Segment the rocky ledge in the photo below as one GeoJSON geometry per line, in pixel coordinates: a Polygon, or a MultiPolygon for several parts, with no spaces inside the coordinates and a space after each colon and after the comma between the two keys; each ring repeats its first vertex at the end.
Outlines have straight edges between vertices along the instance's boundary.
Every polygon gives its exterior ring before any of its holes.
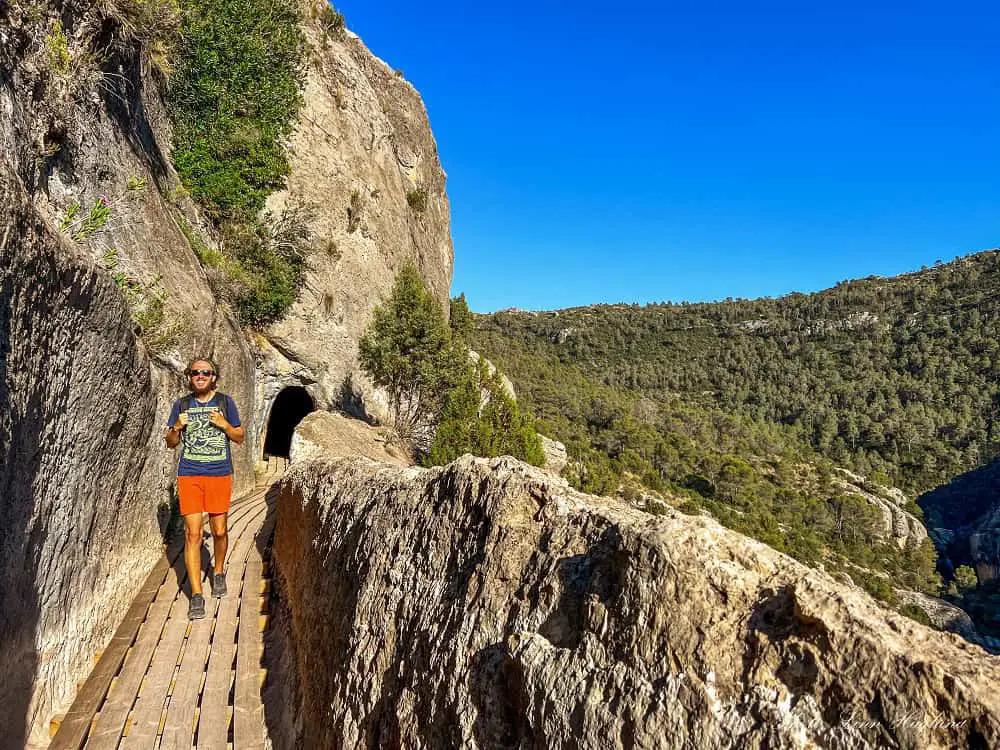
{"type": "Polygon", "coordinates": [[[1000,661],[953,635],[931,630],[879,606],[865,594],[706,519],[674,513],[656,517],[609,500],[575,492],[559,479],[510,459],[461,459],[442,469],[401,468],[362,459],[315,454],[294,464],[282,482],[274,547],[280,608],[277,620],[289,679],[271,681],[289,703],[283,741],[298,747],[637,748],[943,748],[1000,746],[1000,661]]]}

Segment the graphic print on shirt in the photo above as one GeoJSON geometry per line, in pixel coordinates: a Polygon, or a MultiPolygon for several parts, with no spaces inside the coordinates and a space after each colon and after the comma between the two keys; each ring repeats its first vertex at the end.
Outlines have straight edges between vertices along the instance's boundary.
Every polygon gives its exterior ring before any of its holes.
{"type": "Polygon", "coordinates": [[[193,406],[187,410],[189,420],[187,428],[184,433],[184,441],[183,458],[194,462],[214,462],[225,461],[228,456],[227,450],[228,442],[225,432],[211,423],[208,418],[212,412],[219,410],[217,406],[193,406]]]}

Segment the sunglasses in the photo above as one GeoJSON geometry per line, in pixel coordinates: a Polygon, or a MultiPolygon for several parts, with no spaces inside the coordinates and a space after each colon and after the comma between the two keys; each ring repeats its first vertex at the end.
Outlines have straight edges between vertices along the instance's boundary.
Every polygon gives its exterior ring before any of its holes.
{"type": "Polygon", "coordinates": [[[193,369],[188,372],[189,377],[193,377],[199,375],[209,377],[213,376],[216,374],[213,370],[197,369],[193,369]]]}

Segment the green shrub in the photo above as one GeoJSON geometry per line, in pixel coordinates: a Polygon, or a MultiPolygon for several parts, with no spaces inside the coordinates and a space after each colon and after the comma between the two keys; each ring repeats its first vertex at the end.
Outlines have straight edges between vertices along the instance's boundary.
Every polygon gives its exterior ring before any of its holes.
{"type": "Polygon", "coordinates": [[[139,335],[152,355],[159,355],[176,346],[189,326],[189,321],[185,318],[172,320],[168,318],[165,304],[168,293],[163,289],[160,277],[155,278],[150,282],[144,284],[121,267],[116,249],[111,248],[104,253],[103,265],[123,294],[132,319],[138,329],[139,335]]]}
{"type": "Polygon", "coordinates": [[[311,240],[306,217],[299,213],[297,207],[291,207],[277,215],[267,212],[261,220],[254,220],[246,224],[227,223],[222,244],[222,267],[235,283],[235,291],[230,301],[235,307],[242,324],[259,328],[280,319],[296,301],[305,269],[305,255],[311,240]]]}
{"type": "Polygon", "coordinates": [[[961,565],[955,571],[954,580],[960,592],[965,592],[976,588],[978,580],[975,570],[971,566],[961,565]]]}
{"type": "Polygon", "coordinates": [[[291,204],[279,213],[265,212],[261,218],[245,222],[224,222],[219,250],[209,247],[181,213],[176,214],[177,223],[193,251],[206,271],[215,294],[233,306],[241,323],[251,327],[259,328],[280,319],[297,299],[305,270],[305,257],[312,247],[314,237],[308,227],[312,211],[299,204],[291,204]]]}
{"type": "Polygon", "coordinates": [[[412,211],[418,214],[422,214],[426,210],[427,204],[427,192],[425,188],[421,187],[407,192],[407,202],[412,211]]]}
{"type": "Polygon", "coordinates": [[[375,384],[388,392],[396,430],[406,440],[428,428],[440,412],[449,389],[460,378],[459,355],[452,348],[448,329],[441,306],[426,287],[415,265],[408,263],[400,270],[390,297],[385,304],[375,308],[372,320],[359,344],[359,361],[362,368],[372,379],[375,384]]]}
{"type": "MultiPolygon", "coordinates": [[[[345,19],[342,13],[338,12],[329,2],[325,2],[317,13],[315,4],[312,7],[312,13],[320,25],[326,37],[339,39],[343,38],[346,31],[346,26],[345,19]]],[[[324,44],[327,42],[324,38],[324,44]]]]}
{"type": "Polygon", "coordinates": [[[431,465],[443,465],[466,453],[487,457],[510,455],[537,466],[544,465],[545,458],[540,439],[529,416],[521,413],[516,402],[505,390],[499,370],[490,375],[486,361],[480,360],[476,367],[467,367],[465,375],[449,392],[439,422],[434,441],[424,463],[431,465]]]}
{"type": "Polygon", "coordinates": [[[466,301],[464,292],[457,297],[453,298],[450,303],[449,324],[453,336],[467,344],[471,340],[474,324],[474,319],[466,301]]]}
{"type": "Polygon", "coordinates": [[[47,61],[50,69],[59,75],[64,76],[70,72],[71,66],[71,58],[68,46],[68,40],[64,32],[61,21],[57,19],[52,21],[49,32],[45,40],[47,61]]]}
{"type": "Polygon", "coordinates": [[[687,498],[678,506],[678,510],[687,515],[698,515],[701,511],[701,507],[697,501],[692,498],[687,498]]]}
{"type": "Polygon", "coordinates": [[[180,8],[178,0],[105,0],[104,5],[107,13],[117,19],[133,37],[142,41],[154,52],[168,50],[174,47],[178,40],[180,21],[180,8]]]}
{"type": "Polygon", "coordinates": [[[291,133],[302,101],[300,90],[305,49],[297,4],[277,0],[190,0],[184,7],[177,63],[167,96],[174,125],[174,163],[185,186],[217,219],[232,218],[246,220],[258,214],[268,193],[283,187],[289,164],[281,141],[291,133]]]}
{"type": "MultiPolygon", "coordinates": [[[[289,168],[283,143],[294,127],[302,101],[300,89],[304,70],[305,49],[299,5],[278,0],[190,0],[184,5],[174,73],[168,91],[168,106],[174,126],[174,163],[185,191],[204,206],[223,238],[218,251],[208,248],[181,218],[181,227],[204,267],[215,270],[213,288],[233,305],[242,324],[260,327],[282,318],[297,298],[304,271],[304,256],[311,240],[304,217],[289,208],[279,215],[260,214],[268,194],[283,187],[289,168]]],[[[170,2],[166,0],[129,0],[133,3],[170,2]]]]}
{"type": "Polygon", "coordinates": [[[892,585],[887,579],[876,574],[864,572],[852,576],[858,584],[873,597],[890,604],[895,604],[896,598],[892,585]]]}
{"type": "Polygon", "coordinates": [[[933,627],[933,624],[930,618],[925,611],[915,604],[905,604],[900,608],[900,613],[908,617],[913,620],[929,627],[933,627]]]}

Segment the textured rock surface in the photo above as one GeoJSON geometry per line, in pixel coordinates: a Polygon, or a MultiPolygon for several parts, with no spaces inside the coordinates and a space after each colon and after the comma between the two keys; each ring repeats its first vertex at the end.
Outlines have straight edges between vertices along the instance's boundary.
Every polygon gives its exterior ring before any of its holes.
{"type": "Polygon", "coordinates": [[[273,195],[268,206],[276,210],[292,201],[318,208],[310,224],[320,246],[308,259],[307,279],[300,298],[286,319],[268,329],[269,341],[290,361],[300,364],[301,384],[309,386],[320,407],[351,406],[350,391],[360,398],[360,411],[386,422],[388,415],[369,381],[357,368],[357,344],[375,306],[387,299],[399,270],[408,261],[415,262],[432,292],[446,305],[451,282],[453,254],[449,228],[449,205],[445,190],[445,178],[422,100],[411,85],[370,52],[354,34],[326,35],[312,22],[305,29],[313,50],[305,85],[305,104],[297,131],[292,139],[291,171],[287,191],[273,195]]]}
{"type": "Polygon", "coordinates": [[[901,604],[911,604],[918,607],[927,614],[935,628],[959,634],[969,640],[976,642],[977,633],[971,618],[964,610],[941,599],[918,592],[902,589],[893,589],[901,604]]]}
{"type": "Polygon", "coordinates": [[[564,444],[558,441],[549,438],[541,434],[542,446],[545,457],[545,469],[552,474],[559,475],[565,467],[568,461],[568,455],[567,450],[564,444]]]}
{"type": "Polygon", "coordinates": [[[71,701],[77,681],[89,672],[94,654],[106,644],[152,563],[161,552],[162,508],[170,500],[163,470],[159,386],[134,335],[122,295],[103,269],[95,269],[84,254],[73,257],[26,202],[26,197],[8,176],[0,176],[0,196],[6,212],[0,228],[0,604],[0,711],[4,717],[0,748],[21,748],[28,739],[43,741],[51,713],[71,701]]]}
{"type": "Polygon", "coordinates": [[[408,466],[413,462],[402,448],[389,442],[389,431],[372,427],[361,421],[330,412],[313,412],[299,423],[293,436],[291,450],[291,461],[299,462],[316,455],[339,456],[360,456],[400,466],[408,466]]]}
{"type": "Polygon", "coordinates": [[[298,679],[280,681],[291,707],[284,715],[286,744],[304,747],[764,748],[851,747],[943,748],[1000,746],[1000,662],[952,634],[938,633],[880,607],[864,594],[705,519],[680,515],[652,516],[608,500],[579,494],[545,473],[509,459],[462,459],[443,469],[396,468],[362,459],[315,457],[295,464],[281,485],[274,553],[289,642],[285,663],[297,665],[298,679]]]}

